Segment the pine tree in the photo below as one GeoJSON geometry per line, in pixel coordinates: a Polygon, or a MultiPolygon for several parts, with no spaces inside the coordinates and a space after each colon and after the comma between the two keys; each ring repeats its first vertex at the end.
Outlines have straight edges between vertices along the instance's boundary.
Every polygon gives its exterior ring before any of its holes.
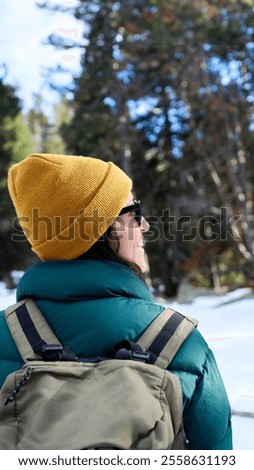
{"type": "Polygon", "coordinates": [[[15,268],[20,268],[24,266],[24,258],[28,262],[30,250],[27,243],[23,239],[22,243],[16,243],[12,241],[12,237],[15,223],[17,228],[16,214],[9,195],[7,187],[7,173],[10,166],[15,163],[23,159],[32,149],[33,142],[27,126],[21,113],[21,107],[20,102],[13,87],[5,83],[3,76],[0,80],[0,100],[1,104],[0,111],[0,152],[1,156],[0,161],[0,236],[0,278],[6,278],[11,286],[10,271],[15,268]]]}
{"type": "Polygon", "coordinates": [[[254,14],[250,0],[212,0],[181,0],[129,0],[124,2],[98,0],[94,2],[79,1],[71,12],[86,25],[85,39],[87,43],[82,60],[82,73],[74,85],[74,99],[70,103],[73,109],[73,120],[62,130],[69,150],[74,153],[94,155],[115,161],[133,177],[137,194],[146,200],[145,208],[153,223],[155,244],[148,244],[149,258],[153,278],[163,279],[167,295],[187,269],[202,269],[209,283],[215,269],[213,260],[228,250],[232,251],[239,264],[244,265],[249,277],[253,276],[253,193],[252,119],[253,85],[253,38],[254,14]],[[237,228],[239,237],[234,237],[234,217],[237,213],[241,216],[237,228]],[[175,221],[158,219],[169,208],[175,221]],[[221,218],[221,207],[227,207],[228,213],[221,218]],[[200,224],[205,216],[208,223],[200,229],[200,224]],[[219,224],[212,224],[217,216],[219,224]],[[228,230],[231,236],[225,237],[228,230]],[[189,217],[189,223],[183,218],[189,217]]]}

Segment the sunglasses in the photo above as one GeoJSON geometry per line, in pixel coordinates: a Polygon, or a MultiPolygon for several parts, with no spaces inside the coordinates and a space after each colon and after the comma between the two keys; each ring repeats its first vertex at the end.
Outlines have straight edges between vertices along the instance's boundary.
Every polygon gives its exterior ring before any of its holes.
{"type": "Polygon", "coordinates": [[[138,201],[134,200],[134,204],[124,207],[119,214],[119,216],[122,215],[127,214],[125,213],[135,212],[135,219],[137,222],[139,226],[141,226],[142,220],[141,202],[140,200],[138,201]]]}

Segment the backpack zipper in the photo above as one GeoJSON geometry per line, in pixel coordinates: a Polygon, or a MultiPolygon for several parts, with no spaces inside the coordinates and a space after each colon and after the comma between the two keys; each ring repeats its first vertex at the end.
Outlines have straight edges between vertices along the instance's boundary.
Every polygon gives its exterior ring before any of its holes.
{"type": "Polygon", "coordinates": [[[28,367],[22,376],[20,380],[16,386],[12,393],[6,400],[4,404],[5,406],[10,403],[12,403],[16,400],[16,396],[20,390],[29,379],[31,376],[33,368],[32,367],[28,367]]]}

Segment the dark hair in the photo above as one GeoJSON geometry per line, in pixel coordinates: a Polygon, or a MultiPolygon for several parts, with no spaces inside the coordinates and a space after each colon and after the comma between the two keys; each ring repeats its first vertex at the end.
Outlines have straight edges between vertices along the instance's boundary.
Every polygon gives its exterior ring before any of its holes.
{"type": "Polygon", "coordinates": [[[117,235],[111,225],[107,230],[89,249],[76,259],[79,260],[108,260],[117,262],[127,266],[137,273],[140,277],[144,278],[142,272],[136,263],[131,262],[125,259],[118,254],[119,247],[120,243],[117,235]],[[110,240],[116,242],[117,249],[113,250],[112,246],[110,244],[110,240]]]}

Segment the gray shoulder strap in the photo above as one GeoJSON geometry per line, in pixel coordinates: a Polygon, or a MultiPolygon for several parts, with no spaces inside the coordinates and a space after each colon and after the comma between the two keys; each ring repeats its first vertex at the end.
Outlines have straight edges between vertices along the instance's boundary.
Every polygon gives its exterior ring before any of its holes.
{"type": "Polygon", "coordinates": [[[51,344],[60,344],[58,339],[53,332],[44,316],[32,298],[27,298],[9,307],[5,310],[5,317],[10,331],[17,347],[24,361],[35,359],[41,359],[41,355],[35,353],[31,343],[28,338],[25,332],[30,327],[39,333],[44,343],[51,344]],[[31,317],[26,320],[26,313],[28,313],[27,317],[31,317]]]}
{"type": "Polygon", "coordinates": [[[149,350],[156,356],[155,365],[156,365],[162,368],[167,368],[184,341],[194,328],[197,326],[198,322],[195,318],[187,317],[169,308],[158,315],[148,327],[138,340],[139,343],[143,350],[149,350]]]}

